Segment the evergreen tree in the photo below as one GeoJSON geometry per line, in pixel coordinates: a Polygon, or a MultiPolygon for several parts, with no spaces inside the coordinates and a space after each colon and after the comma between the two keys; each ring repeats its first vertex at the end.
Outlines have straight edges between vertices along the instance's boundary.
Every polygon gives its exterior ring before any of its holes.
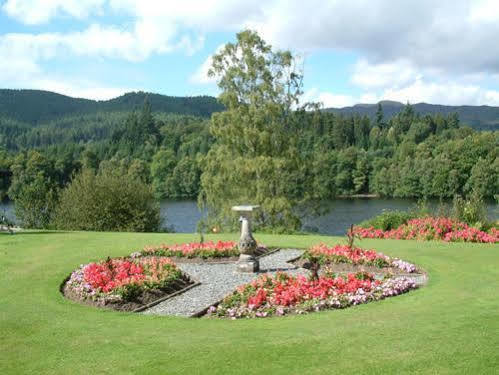
{"type": "Polygon", "coordinates": [[[384,126],[384,114],[383,109],[381,103],[379,103],[378,102],[377,109],[375,116],[375,126],[378,126],[381,130],[384,126]]]}

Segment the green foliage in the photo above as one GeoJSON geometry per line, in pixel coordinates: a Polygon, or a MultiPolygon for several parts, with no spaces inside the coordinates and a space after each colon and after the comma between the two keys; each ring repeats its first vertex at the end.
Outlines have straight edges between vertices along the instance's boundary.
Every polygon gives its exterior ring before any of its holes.
{"type": "Polygon", "coordinates": [[[199,165],[199,163],[196,158],[188,157],[184,157],[178,162],[173,171],[172,174],[168,180],[167,190],[169,198],[183,198],[196,197],[199,191],[201,171],[199,165]]]}
{"type": "Polygon", "coordinates": [[[6,152],[0,149],[0,202],[4,200],[7,196],[8,190],[11,184],[11,179],[12,175],[11,168],[12,160],[6,152]]]}
{"type": "MultiPolygon", "coordinates": [[[[289,114],[285,130],[301,161],[293,173],[290,189],[293,195],[317,200],[330,199],[338,195],[368,193],[406,198],[434,197],[449,200],[455,195],[466,195],[475,190],[489,199],[499,192],[498,132],[474,132],[469,128],[459,127],[459,119],[454,115],[419,115],[414,106],[387,120],[383,118],[382,125],[358,115],[348,117],[316,110],[308,111],[299,108],[289,114]]],[[[138,176],[146,182],[152,182],[156,196],[160,198],[196,198],[200,188],[200,175],[204,167],[200,160],[212,147],[214,139],[209,131],[210,123],[205,119],[193,116],[151,112],[154,108],[154,100],[144,95],[141,103],[131,100],[129,110],[142,106],[136,113],[124,112],[100,112],[62,117],[34,126],[0,118],[0,147],[4,147],[0,160],[2,193],[4,197],[12,182],[12,162],[23,149],[35,149],[49,161],[54,184],[63,187],[82,166],[96,171],[101,163],[112,161],[114,166],[121,163],[128,173],[138,176]],[[159,157],[166,152],[170,165],[161,172],[159,157]]],[[[383,112],[388,104],[382,103],[383,112]]],[[[263,133],[269,140],[268,133],[263,133]]]]}
{"type": "Polygon", "coordinates": [[[157,198],[161,199],[167,197],[168,195],[169,186],[171,185],[170,180],[177,163],[175,154],[172,150],[168,149],[160,149],[153,157],[152,162],[150,167],[151,169],[152,184],[154,192],[157,198]]]}
{"type": "Polygon", "coordinates": [[[256,220],[257,225],[273,228],[283,227],[291,230],[300,228],[300,221],[293,210],[298,200],[293,191],[295,185],[300,164],[300,157],[295,145],[295,137],[290,128],[293,117],[292,107],[298,104],[298,99],[301,92],[301,75],[295,70],[295,62],[290,52],[273,51],[271,47],[254,32],[246,31],[237,34],[237,43],[228,43],[221,52],[214,56],[210,75],[218,78],[218,84],[222,92],[219,99],[227,110],[213,115],[210,129],[215,139],[215,144],[204,159],[201,179],[202,191],[199,202],[208,208],[209,218],[222,224],[225,219],[231,217],[231,205],[246,203],[259,204],[262,208],[256,220]]]}
{"type": "Polygon", "coordinates": [[[12,173],[12,182],[8,192],[10,198],[14,201],[16,217],[20,224],[26,228],[47,228],[51,220],[57,201],[58,192],[59,186],[57,182],[56,168],[52,162],[44,156],[35,151],[31,151],[27,154],[20,154],[15,158],[11,167],[12,173]]]}
{"type": "Polygon", "coordinates": [[[453,202],[452,216],[456,219],[460,221],[479,228],[480,229],[487,229],[488,223],[486,207],[483,198],[479,191],[474,191],[465,199],[460,196],[455,195],[453,202]]]}
{"type": "Polygon", "coordinates": [[[484,158],[480,156],[471,169],[471,173],[465,185],[464,190],[468,192],[473,192],[477,195],[484,197],[489,197],[499,192],[499,155],[493,159],[495,153],[491,153],[484,158]]]}
{"type": "Polygon", "coordinates": [[[400,226],[407,223],[408,220],[418,217],[417,213],[413,211],[408,212],[396,210],[386,210],[380,214],[368,220],[361,222],[359,226],[367,228],[371,227],[385,231],[398,228],[400,226]]]}
{"type": "Polygon", "coordinates": [[[74,177],[70,184],[62,191],[53,222],[53,226],[58,229],[75,230],[148,232],[157,231],[160,225],[160,219],[159,206],[154,199],[152,189],[139,178],[123,174],[118,169],[113,173],[106,173],[105,169],[97,174],[91,170],[85,169],[74,177]]]}

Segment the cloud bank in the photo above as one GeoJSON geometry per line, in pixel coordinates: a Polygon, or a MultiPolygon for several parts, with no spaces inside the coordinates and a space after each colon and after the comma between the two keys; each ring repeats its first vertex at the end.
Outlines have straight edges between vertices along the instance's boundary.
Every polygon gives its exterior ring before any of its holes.
{"type": "MultiPolygon", "coordinates": [[[[6,0],[1,10],[11,18],[27,25],[43,25],[59,19],[76,19],[88,22],[84,29],[52,33],[9,33],[0,35],[0,60],[15,61],[23,77],[16,80],[44,76],[39,63],[67,55],[82,56],[140,62],[157,55],[179,52],[189,55],[199,51],[208,33],[224,31],[236,32],[244,28],[256,29],[273,45],[309,53],[332,50],[351,51],[359,57],[352,69],[350,81],[360,94],[354,95],[338,92],[331,88],[324,92],[309,90],[327,106],[353,104],[360,101],[387,99],[415,102],[421,101],[445,104],[499,104],[499,49],[495,48],[499,27],[499,2],[492,0],[439,0],[420,0],[416,2],[381,0],[376,1],[360,0],[343,1],[327,0],[269,0],[265,2],[230,0],[185,0],[181,2],[142,0],[6,0]],[[101,24],[93,21],[110,14],[131,20],[122,24],[101,24]]],[[[202,75],[209,64],[208,60],[188,79],[192,84],[213,83],[202,75]]],[[[7,67],[0,70],[0,84],[10,82],[15,72],[7,67]]]]}

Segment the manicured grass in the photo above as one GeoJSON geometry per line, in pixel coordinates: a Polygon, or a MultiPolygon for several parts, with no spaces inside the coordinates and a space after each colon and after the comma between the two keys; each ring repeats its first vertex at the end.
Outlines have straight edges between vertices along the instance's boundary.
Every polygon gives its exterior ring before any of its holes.
{"type": "MultiPolygon", "coordinates": [[[[127,374],[132,373],[149,374],[224,374],[331,374],[335,373],[382,374],[420,373],[429,374],[490,374],[499,372],[499,245],[491,245],[384,240],[363,240],[356,243],[418,264],[428,271],[431,279],[426,287],[401,296],[344,310],[330,311],[301,316],[255,320],[214,320],[148,316],[95,309],[66,300],[59,294],[59,284],[77,265],[111,256],[126,255],[144,245],[198,240],[198,236],[179,234],[148,234],[29,232],[12,235],[0,234],[0,374],[127,374]]],[[[256,235],[258,240],[270,246],[307,247],[320,241],[332,244],[341,240],[333,237],[256,235]]],[[[236,234],[207,237],[207,239],[238,239],[236,234]]]]}

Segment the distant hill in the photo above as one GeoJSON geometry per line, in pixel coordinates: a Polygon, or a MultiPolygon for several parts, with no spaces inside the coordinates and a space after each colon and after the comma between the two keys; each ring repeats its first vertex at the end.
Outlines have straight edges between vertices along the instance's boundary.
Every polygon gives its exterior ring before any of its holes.
{"type": "MultiPolygon", "coordinates": [[[[131,92],[110,100],[98,101],[71,97],[47,91],[35,90],[26,90],[0,89],[0,118],[7,118],[34,126],[69,116],[95,114],[101,112],[122,112],[141,108],[147,96],[153,111],[159,112],[208,117],[214,112],[222,111],[224,107],[212,96],[178,97],[142,92],[131,92]]],[[[489,130],[499,130],[499,107],[483,106],[448,106],[419,103],[412,105],[415,111],[422,114],[433,114],[438,113],[447,114],[455,112],[459,115],[460,121],[476,129],[489,130]]],[[[372,119],[375,115],[378,104],[358,104],[351,107],[337,108],[328,108],[324,111],[348,115],[353,114],[366,115],[372,119]]],[[[381,101],[385,119],[390,119],[404,108],[404,104],[394,101],[381,101]]]]}
{"type": "MultiPolygon", "coordinates": [[[[424,114],[433,114],[440,113],[446,115],[452,113],[457,113],[461,122],[476,129],[485,130],[499,130],[499,107],[483,106],[454,106],[436,105],[424,103],[412,104],[412,106],[417,113],[424,114]]],[[[378,104],[358,104],[351,107],[337,108],[326,108],[325,111],[347,115],[354,114],[365,115],[370,118],[374,118],[378,104]]],[[[403,109],[404,104],[394,101],[380,101],[382,107],[385,119],[389,119],[398,113],[403,109]]]]}
{"type": "Polygon", "coordinates": [[[208,117],[214,112],[220,111],[224,108],[214,97],[208,96],[184,97],[177,97],[141,92],[131,92],[110,100],[98,101],[71,97],[47,91],[35,90],[22,90],[0,89],[0,117],[5,117],[29,124],[36,125],[66,116],[90,114],[100,112],[106,112],[129,111],[141,107],[147,97],[153,111],[208,117]]]}

